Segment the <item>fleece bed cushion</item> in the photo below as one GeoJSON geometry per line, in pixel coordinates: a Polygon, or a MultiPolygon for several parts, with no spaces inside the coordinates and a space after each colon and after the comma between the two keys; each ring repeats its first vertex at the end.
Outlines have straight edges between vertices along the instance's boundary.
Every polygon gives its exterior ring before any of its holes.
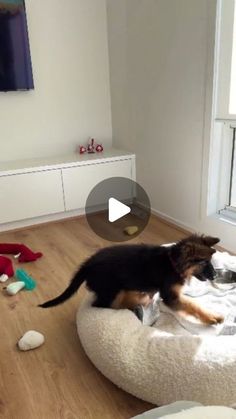
{"type": "Polygon", "coordinates": [[[153,327],[143,325],[131,310],[116,310],[91,307],[93,298],[91,294],[86,296],[77,313],[77,328],[79,337],[86,354],[95,366],[109,379],[119,387],[137,397],[160,406],[179,400],[191,400],[207,405],[221,405],[230,406],[236,403],[236,336],[227,336],[171,335],[153,327]]]}

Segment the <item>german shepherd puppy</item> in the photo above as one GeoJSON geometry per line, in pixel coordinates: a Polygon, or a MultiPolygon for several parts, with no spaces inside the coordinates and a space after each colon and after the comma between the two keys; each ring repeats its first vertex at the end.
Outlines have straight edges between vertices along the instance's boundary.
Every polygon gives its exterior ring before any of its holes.
{"type": "Polygon", "coordinates": [[[192,235],[168,247],[163,246],[139,244],[135,245],[117,245],[100,250],[82,264],[65,291],[56,298],[41,304],[40,307],[51,307],[62,303],[73,295],[85,280],[88,289],[94,292],[95,296],[94,306],[114,309],[124,308],[133,309],[140,304],[146,305],[150,302],[154,294],[158,291],[165,304],[175,310],[182,310],[197,317],[204,323],[211,324],[224,321],[221,315],[203,309],[190,297],[182,295],[182,289],[186,281],[193,275],[197,276],[200,280],[213,279],[215,273],[210,261],[215,250],[211,247],[219,242],[218,238],[207,236],[192,235]]]}

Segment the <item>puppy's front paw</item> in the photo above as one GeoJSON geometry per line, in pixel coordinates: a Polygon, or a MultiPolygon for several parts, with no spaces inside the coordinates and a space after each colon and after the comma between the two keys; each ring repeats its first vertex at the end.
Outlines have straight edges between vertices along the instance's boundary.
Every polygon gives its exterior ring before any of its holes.
{"type": "Polygon", "coordinates": [[[217,321],[217,323],[223,323],[224,321],[224,316],[219,314],[215,314],[215,317],[217,321]]]}
{"type": "Polygon", "coordinates": [[[213,324],[222,323],[224,321],[224,317],[221,315],[216,313],[206,312],[200,317],[203,322],[207,324],[213,324]]]}

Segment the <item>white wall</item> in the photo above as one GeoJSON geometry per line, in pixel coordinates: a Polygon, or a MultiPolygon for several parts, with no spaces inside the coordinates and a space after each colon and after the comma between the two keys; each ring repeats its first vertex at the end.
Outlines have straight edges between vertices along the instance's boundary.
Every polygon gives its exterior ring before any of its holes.
{"type": "Polygon", "coordinates": [[[128,60],[129,94],[132,99],[130,106],[132,126],[131,130],[136,142],[137,162],[137,172],[138,178],[151,196],[152,206],[160,212],[194,226],[199,210],[201,171],[202,131],[204,104],[204,86],[206,47],[205,41],[207,24],[206,13],[206,1],[185,0],[137,1],[127,1],[127,10],[129,22],[128,29],[128,45],[129,49],[128,60]]]}
{"type": "Polygon", "coordinates": [[[228,226],[206,215],[206,201],[208,190],[208,159],[209,155],[214,46],[216,0],[123,0],[119,3],[115,0],[107,0],[109,52],[110,57],[113,136],[115,144],[135,151],[137,156],[137,179],[147,191],[151,200],[152,208],[165,217],[191,230],[220,235],[222,244],[236,252],[236,241],[228,226]]]}
{"type": "Polygon", "coordinates": [[[35,91],[0,93],[0,143],[1,149],[0,160],[11,160],[32,157],[41,157],[60,154],[66,152],[72,152],[77,144],[86,142],[89,136],[93,136],[103,142],[104,145],[111,145],[110,87],[108,57],[106,4],[104,0],[39,0],[26,0],[28,23],[35,87],[35,91]]]}
{"type": "Polygon", "coordinates": [[[113,134],[116,144],[132,144],[137,155],[137,177],[151,197],[152,207],[167,215],[194,227],[200,210],[199,206],[201,183],[203,121],[204,113],[207,22],[207,0],[126,0],[126,39],[123,43],[126,60],[120,61],[126,65],[123,81],[123,87],[127,97],[123,104],[123,108],[118,113],[114,104],[114,79],[122,75],[120,67],[113,64],[117,59],[117,42],[120,46],[118,37],[114,37],[113,21],[117,20],[117,14],[113,15],[113,9],[117,8],[117,1],[108,0],[109,37],[112,99],[113,134]],[[116,126],[120,125],[121,111],[127,115],[127,128],[120,141],[119,131],[116,135],[116,126]]]}
{"type": "Polygon", "coordinates": [[[127,72],[128,48],[127,43],[128,39],[127,34],[127,0],[107,0],[107,14],[109,55],[109,57],[111,100],[112,116],[113,142],[118,146],[131,151],[135,149],[133,139],[128,138],[129,120],[127,112],[128,112],[128,102],[129,94],[127,80],[127,72]]]}

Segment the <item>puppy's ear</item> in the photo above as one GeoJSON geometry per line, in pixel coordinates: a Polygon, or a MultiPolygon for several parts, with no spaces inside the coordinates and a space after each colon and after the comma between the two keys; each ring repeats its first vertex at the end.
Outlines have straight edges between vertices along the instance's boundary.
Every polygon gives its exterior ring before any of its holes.
{"type": "Polygon", "coordinates": [[[203,244],[209,247],[213,246],[221,241],[220,240],[220,239],[215,237],[207,236],[202,236],[202,240],[203,244]]]}
{"type": "Polygon", "coordinates": [[[186,256],[186,257],[190,258],[195,256],[196,250],[196,246],[192,243],[190,242],[189,244],[188,242],[184,244],[183,249],[184,253],[186,256]]]}
{"type": "Polygon", "coordinates": [[[199,259],[199,261],[204,260],[210,260],[212,256],[216,251],[215,249],[211,247],[211,243],[210,245],[205,243],[206,242],[201,241],[201,243],[192,243],[194,242],[186,243],[183,247],[184,256],[190,260],[193,259],[199,259]]]}

